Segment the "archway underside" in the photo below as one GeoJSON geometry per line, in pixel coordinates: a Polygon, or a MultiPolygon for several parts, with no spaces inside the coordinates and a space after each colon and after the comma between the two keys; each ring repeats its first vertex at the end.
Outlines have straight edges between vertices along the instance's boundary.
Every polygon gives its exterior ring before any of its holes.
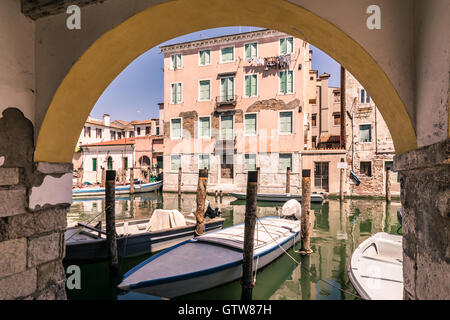
{"type": "Polygon", "coordinates": [[[185,1],[175,0],[147,8],[114,28],[95,41],[74,65],[63,81],[53,97],[38,135],[34,159],[37,162],[50,162],[71,163],[75,146],[86,119],[99,97],[115,77],[137,57],[150,49],[167,40],[189,33],[211,28],[242,25],[263,27],[278,30],[303,39],[327,53],[356,77],[361,84],[368,90],[381,113],[391,133],[397,154],[417,149],[417,143],[413,125],[404,105],[388,77],[369,54],[355,41],[331,23],[303,8],[286,1],[254,0],[245,1],[235,0],[195,0],[185,1]],[[259,8],[271,8],[263,11],[259,8]]]}

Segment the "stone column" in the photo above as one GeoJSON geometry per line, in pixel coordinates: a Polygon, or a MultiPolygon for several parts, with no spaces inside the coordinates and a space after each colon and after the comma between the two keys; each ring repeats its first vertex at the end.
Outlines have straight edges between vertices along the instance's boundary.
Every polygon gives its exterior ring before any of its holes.
{"type": "Polygon", "coordinates": [[[450,240],[450,192],[449,188],[450,182],[450,140],[441,142],[402,154],[395,156],[394,161],[394,170],[399,171],[401,188],[401,199],[403,210],[403,259],[404,299],[450,299],[450,248],[449,244],[450,240]]]}

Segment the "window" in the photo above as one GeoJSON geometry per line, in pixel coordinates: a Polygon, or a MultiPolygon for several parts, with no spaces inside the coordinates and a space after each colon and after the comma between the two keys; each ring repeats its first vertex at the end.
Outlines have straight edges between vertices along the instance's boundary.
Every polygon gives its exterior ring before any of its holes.
{"type": "Polygon", "coordinates": [[[203,80],[199,81],[199,101],[209,101],[210,99],[210,80],[203,80]]]}
{"type": "Polygon", "coordinates": [[[107,166],[108,170],[113,170],[113,162],[112,157],[108,157],[107,162],[107,166]]]}
{"type": "Polygon", "coordinates": [[[233,116],[221,116],[221,139],[224,140],[233,140],[234,136],[233,129],[233,116]]]}
{"type": "Polygon", "coordinates": [[[317,114],[312,114],[311,117],[311,125],[314,127],[318,126],[317,125],[317,114]]]}
{"type": "Polygon", "coordinates": [[[360,142],[371,142],[371,126],[370,124],[366,124],[364,125],[360,125],[360,142]]]}
{"type": "Polygon", "coordinates": [[[182,137],[182,119],[180,118],[173,118],[175,119],[171,119],[171,124],[170,133],[171,139],[178,139],[182,137]]]}
{"type": "Polygon", "coordinates": [[[178,69],[182,68],[182,61],[181,54],[175,54],[171,56],[171,69],[178,69]]]}
{"type": "Polygon", "coordinates": [[[124,162],[124,166],[123,166],[126,171],[128,168],[128,157],[125,157],[123,158],[124,162]]]}
{"type": "Polygon", "coordinates": [[[289,94],[293,93],[293,71],[281,71],[280,74],[280,91],[279,89],[280,94],[289,94]]]}
{"type": "Polygon", "coordinates": [[[210,138],[210,117],[199,117],[199,138],[210,138]]]}
{"type": "Polygon", "coordinates": [[[230,77],[226,78],[221,78],[221,99],[219,99],[223,102],[230,101],[234,100],[234,77],[230,77]]]}
{"type": "Polygon", "coordinates": [[[340,113],[335,113],[334,115],[333,113],[334,121],[334,125],[339,125],[341,124],[341,120],[340,113]]]}
{"type": "Polygon", "coordinates": [[[221,49],[221,63],[227,62],[231,62],[234,61],[234,47],[230,46],[232,47],[225,47],[221,49]]]}
{"type": "Polygon", "coordinates": [[[245,53],[245,57],[246,59],[250,58],[257,57],[257,43],[255,42],[253,43],[249,43],[245,44],[244,49],[245,53]]]}
{"type": "Polygon", "coordinates": [[[286,112],[280,112],[279,115],[279,133],[282,134],[292,134],[293,132],[293,113],[292,111],[288,111],[286,112]]]}
{"type": "Polygon", "coordinates": [[[156,127],[156,135],[160,135],[160,128],[158,127],[156,127]]]}
{"type": "Polygon", "coordinates": [[[116,138],[116,132],[115,131],[111,131],[111,140],[115,140],[116,138]]]}
{"type": "Polygon", "coordinates": [[[256,165],[256,154],[245,154],[244,163],[244,170],[250,171],[254,171],[257,170],[256,165]]]}
{"type": "MultiPolygon", "coordinates": [[[[129,138],[134,137],[135,136],[134,131],[129,131],[129,138]]],[[[139,136],[139,133],[138,134],[139,136]]],[[[125,135],[124,136],[125,138],[125,135]]]]}
{"type": "Polygon", "coordinates": [[[208,169],[209,171],[209,155],[207,154],[200,154],[198,157],[198,169],[208,169]]]}
{"type": "Polygon", "coordinates": [[[171,86],[171,103],[174,104],[181,103],[182,101],[182,83],[172,83],[171,86]]]}
{"type": "Polygon", "coordinates": [[[361,93],[360,100],[361,103],[370,103],[370,97],[369,95],[365,89],[361,89],[360,92],[361,93]]]}
{"type": "Polygon", "coordinates": [[[361,161],[360,164],[360,173],[366,175],[366,176],[370,177],[372,176],[371,167],[371,163],[370,161],[366,162],[361,161]]]}
{"type": "Polygon", "coordinates": [[[151,128],[152,127],[149,126],[145,127],[145,135],[150,135],[151,128]]]}
{"type": "Polygon", "coordinates": [[[97,171],[97,158],[93,158],[92,161],[92,171],[97,171]]]}
{"type": "Polygon", "coordinates": [[[245,114],[244,119],[244,131],[246,136],[255,136],[257,133],[257,114],[245,114]]]}
{"type": "Polygon", "coordinates": [[[317,136],[312,136],[312,148],[314,148],[315,150],[317,143],[317,136]]]}
{"type": "Polygon", "coordinates": [[[288,37],[290,38],[284,38],[280,39],[280,54],[284,54],[293,53],[293,37],[288,37]]]}
{"type": "Polygon", "coordinates": [[[122,137],[122,133],[120,132],[117,133],[118,139],[121,139],[122,137]]]}
{"type": "Polygon", "coordinates": [[[245,78],[245,96],[248,97],[256,97],[257,95],[257,76],[256,74],[254,75],[246,75],[245,78]]]}
{"type": "Polygon", "coordinates": [[[91,127],[84,127],[84,137],[91,137],[91,127]]]}
{"type": "Polygon", "coordinates": [[[96,132],[96,138],[100,138],[101,140],[102,136],[102,129],[100,128],[99,130],[97,127],[96,132]]]}
{"type": "Polygon", "coordinates": [[[171,155],[171,170],[174,171],[178,171],[181,166],[181,156],[179,155],[171,155]]]}
{"type": "Polygon", "coordinates": [[[208,49],[206,50],[200,50],[199,53],[199,64],[202,65],[210,65],[211,63],[211,59],[210,50],[208,49]]]}
{"type": "Polygon", "coordinates": [[[279,154],[279,170],[282,172],[288,171],[287,170],[288,167],[292,169],[292,154],[279,154]]]}
{"type": "Polygon", "coordinates": [[[141,128],[139,126],[137,129],[137,135],[139,136],[141,132],[141,128]]]}

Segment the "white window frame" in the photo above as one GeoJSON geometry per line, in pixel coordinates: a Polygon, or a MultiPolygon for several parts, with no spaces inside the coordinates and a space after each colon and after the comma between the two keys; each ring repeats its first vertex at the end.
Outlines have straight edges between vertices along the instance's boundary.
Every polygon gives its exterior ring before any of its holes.
{"type": "Polygon", "coordinates": [[[288,37],[282,37],[278,39],[279,53],[279,55],[281,55],[284,53],[281,53],[281,40],[284,39],[293,38],[292,47],[292,52],[288,52],[285,54],[293,54],[295,51],[295,38],[291,36],[286,36],[288,37]]]}
{"type": "Polygon", "coordinates": [[[293,135],[294,133],[294,114],[293,110],[279,110],[278,113],[278,134],[281,135],[293,135]],[[292,116],[291,121],[292,119],[292,122],[291,133],[283,133],[279,130],[281,130],[280,122],[281,118],[280,115],[283,111],[283,113],[288,112],[290,112],[292,116]]]}
{"type": "Polygon", "coordinates": [[[280,159],[281,159],[280,155],[285,155],[289,154],[291,157],[291,166],[290,168],[292,173],[293,169],[292,167],[293,165],[293,153],[291,152],[279,152],[278,154],[279,158],[278,163],[278,171],[281,172],[286,172],[287,170],[286,168],[286,171],[282,171],[280,167],[280,159]]]}
{"type": "Polygon", "coordinates": [[[208,66],[212,64],[212,49],[210,48],[205,48],[203,49],[199,49],[198,52],[198,65],[201,66],[208,66]],[[209,50],[210,54],[210,60],[209,64],[201,64],[201,57],[200,52],[202,51],[206,51],[209,50]]]}
{"type": "Polygon", "coordinates": [[[236,76],[226,76],[222,77],[219,77],[219,97],[221,98],[224,97],[220,94],[222,94],[222,79],[227,79],[232,78],[233,80],[233,96],[236,97],[236,76]]]}
{"type": "MultiPolygon", "coordinates": [[[[222,131],[222,117],[225,115],[221,115],[220,117],[219,124],[219,132],[220,134],[219,133],[220,140],[223,140],[222,131]]],[[[233,129],[233,140],[235,136],[235,115],[231,115],[232,119],[233,129]]]]}
{"type": "Polygon", "coordinates": [[[361,143],[372,143],[373,141],[373,136],[372,132],[374,125],[373,127],[372,123],[360,123],[358,126],[359,133],[359,137],[358,142],[361,143]],[[371,141],[367,141],[365,142],[361,141],[361,126],[363,126],[364,125],[370,125],[370,133],[371,141]]]}
{"type": "Polygon", "coordinates": [[[212,83],[211,79],[200,79],[198,82],[198,101],[201,102],[206,102],[211,101],[211,96],[212,98],[211,91],[212,93],[211,86],[212,83]],[[209,81],[209,99],[201,99],[200,96],[200,82],[202,81],[209,81]]]}
{"type": "Polygon", "coordinates": [[[257,136],[258,134],[258,112],[251,112],[247,113],[244,113],[244,136],[257,136]],[[246,131],[246,127],[245,116],[248,115],[252,115],[250,114],[255,114],[256,116],[256,133],[254,134],[247,134],[246,131]]]}
{"type": "Polygon", "coordinates": [[[278,84],[279,86],[278,91],[278,95],[286,96],[287,95],[294,95],[296,91],[295,90],[295,74],[294,70],[280,70],[278,73],[278,84]],[[294,90],[290,93],[285,93],[281,92],[281,73],[284,72],[290,72],[288,71],[292,72],[292,90],[294,90]]]}
{"type": "Polygon", "coordinates": [[[358,100],[359,104],[364,105],[370,104],[372,99],[372,98],[369,94],[369,102],[366,102],[367,98],[367,96],[368,94],[366,89],[362,87],[360,87],[358,91],[358,100]],[[364,98],[364,102],[361,102],[361,93],[363,89],[365,93],[364,98]]]}
{"type": "Polygon", "coordinates": [[[244,50],[243,55],[244,59],[247,59],[247,57],[245,57],[245,47],[247,44],[251,44],[256,43],[256,57],[258,57],[259,48],[259,44],[258,41],[250,41],[252,42],[248,42],[244,43],[243,48],[243,52],[244,50]]]}
{"type": "Polygon", "coordinates": [[[183,135],[183,121],[182,117],[175,117],[170,119],[170,136],[171,140],[177,140],[182,139],[183,135]],[[180,137],[174,137],[173,135],[172,124],[172,120],[174,120],[175,119],[179,119],[181,120],[180,125],[181,126],[180,131],[180,137]]]}
{"type": "Polygon", "coordinates": [[[254,73],[246,73],[248,74],[244,74],[243,83],[243,97],[246,98],[251,98],[258,97],[259,95],[259,83],[258,74],[254,73]],[[246,93],[246,77],[249,76],[255,76],[256,74],[256,95],[252,96],[253,95],[247,96],[246,93]]]}
{"type": "Polygon", "coordinates": [[[207,116],[199,116],[197,132],[199,140],[200,139],[211,139],[211,116],[209,115],[207,116]],[[200,118],[209,118],[209,136],[201,136],[200,123],[200,118]]]}
{"type": "Polygon", "coordinates": [[[244,171],[249,172],[247,171],[251,171],[246,168],[246,155],[254,155],[255,157],[255,170],[257,170],[258,166],[258,154],[256,153],[244,153],[244,171]]]}
{"type": "Polygon", "coordinates": [[[198,154],[197,161],[197,166],[199,170],[204,169],[203,167],[200,167],[200,157],[203,156],[208,156],[208,168],[206,169],[210,170],[211,164],[211,155],[206,153],[204,154],[198,154]]]}
{"type": "Polygon", "coordinates": [[[172,70],[178,70],[183,68],[183,54],[181,53],[175,53],[170,55],[170,60],[169,64],[170,62],[169,69],[172,70]],[[172,57],[176,55],[180,55],[181,64],[180,68],[175,68],[174,64],[173,66],[173,61],[172,57]]]}
{"type": "Polygon", "coordinates": [[[170,100],[169,98],[170,103],[168,104],[182,104],[183,102],[183,82],[171,82],[170,85],[170,100]],[[181,84],[181,101],[179,102],[174,102],[172,101],[173,93],[173,84],[181,84]]]}
{"type": "Polygon", "coordinates": [[[236,61],[236,54],[235,45],[229,45],[225,46],[221,46],[220,49],[219,53],[220,57],[220,62],[221,64],[228,63],[232,63],[236,61]],[[223,61],[222,58],[222,49],[224,48],[228,48],[231,47],[233,48],[233,60],[229,61],[223,61]]]}

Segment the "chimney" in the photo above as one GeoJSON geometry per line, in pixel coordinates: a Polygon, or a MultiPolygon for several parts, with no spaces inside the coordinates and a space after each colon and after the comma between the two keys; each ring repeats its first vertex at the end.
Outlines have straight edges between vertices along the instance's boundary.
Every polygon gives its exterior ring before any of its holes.
{"type": "Polygon", "coordinates": [[[110,125],[110,115],[108,114],[103,114],[103,125],[107,127],[111,126],[110,125]]]}

